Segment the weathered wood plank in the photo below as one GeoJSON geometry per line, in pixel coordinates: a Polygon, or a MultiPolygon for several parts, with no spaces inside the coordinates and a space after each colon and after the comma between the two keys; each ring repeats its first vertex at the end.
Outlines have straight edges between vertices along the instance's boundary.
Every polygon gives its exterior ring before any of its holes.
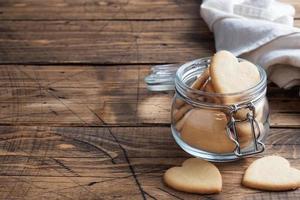
{"type": "MultiPolygon", "coordinates": [[[[114,177],[123,176],[128,170],[128,164],[123,150],[120,145],[126,150],[126,155],[131,159],[137,160],[136,165],[144,159],[150,159],[147,162],[155,161],[149,166],[149,173],[151,168],[158,164],[164,165],[170,165],[170,162],[174,164],[188,157],[174,142],[168,127],[124,127],[116,128],[112,127],[92,128],[84,127],[78,128],[54,127],[50,128],[42,127],[9,127],[1,127],[1,131],[0,136],[1,140],[0,145],[1,152],[0,157],[0,175],[7,176],[13,176],[17,175],[24,176],[65,176],[72,177],[76,176],[85,177],[114,177]],[[69,170],[67,168],[61,169],[62,165],[68,166],[69,170]],[[162,159],[166,159],[165,163],[162,159]]],[[[267,148],[266,153],[271,154],[277,153],[291,160],[300,160],[299,154],[300,148],[299,129],[272,129],[266,142],[267,148]]],[[[243,162],[238,166],[221,165],[224,171],[235,170],[238,168],[245,169],[248,163],[243,162]]]]}
{"type": "MultiPolygon", "coordinates": [[[[79,19],[107,20],[112,19],[141,19],[145,20],[162,19],[194,19],[199,17],[199,6],[201,2],[200,0],[191,0],[187,1],[179,0],[174,1],[170,0],[158,0],[154,1],[140,0],[120,0],[114,1],[106,0],[102,1],[90,0],[83,1],[77,0],[70,1],[62,0],[55,0],[50,2],[46,1],[32,0],[12,0],[8,1],[1,1],[0,8],[1,13],[0,18],[2,20],[38,20],[45,19],[49,20],[66,19],[78,20],[79,19]]],[[[280,0],[289,3],[295,6],[296,10],[296,17],[300,17],[299,10],[300,10],[299,1],[295,0],[280,0]]]]}
{"type": "Polygon", "coordinates": [[[211,54],[213,48],[212,35],[203,21],[199,20],[173,20],[169,21],[37,21],[18,21],[14,22],[8,21],[1,22],[0,27],[0,62],[5,63],[59,63],[63,62],[88,63],[152,63],[177,62],[184,61],[211,54]]]}
{"type": "Polygon", "coordinates": [[[159,63],[182,62],[202,57],[210,56],[214,50],[214,45],[213,38],[206,25],[201,19],[196,20],[139,21],[18,21],[14,22],[8,21],[1,22],[0,27],[0,63],[15,63],[19,64],[30,63],[84,63],[105,64],[110,63],[114,64],[131,63],[159,63]]]}
{"type": "Polygon", "coordinates": [[[183,21],[167,22],[159,22],[156,27],[153,22],[141,22],[137,21],[131,22],[95,22],[89,23],[81,22],[78,28],[74,28],[73,23],[63,25],[56,23],[42,21],[40,22],[18,22],[14,28],[9,28],[15,24],[7,22],[1,25],[0,40],[0,63],[17,63],[21,64],[26,63],[95,63],[99,64],[108,63],[155,63],[180,62],[210,55],[214,49],[214,44],[205,24],[199,20],[193,20],[185,26],[178,28],[183,21]],[[94,25],[99,28],[88,31],[80,31],[83,29],[89,30],[89,28],[84,28],[94,25]],[[41,29],[41,27],[47,27],[48,23],[52,24],[49,28],[41,29]],[[56,31],[47,31],[52,28],[56,31]],[[175,26],[174,31],[170,31],[175,26]],[[152,26],[154,30],[151,33],[152,26]],[[71,29],[79,29],[76,31],[71,29]],[[166,29],[164,28],[167,23],[166,29]]]}
{"type": "MultiPolygon", "coordinates": [[[[62,125],[66,126],[70,125],[79,126],[100,126],[105,124],[114,125],[125,125],[127,126],[159,124],[169,124],[170,120],[170,115],[171,99],[174,92],[168,92],[160,93],[148,91],[143,79],[149,72],[149,66],[112,66],[108,67],[86,66],[21,66],[3,65],[0,69],[0,122],[3,124],[8,124],[31,125],[35,124],[62,125]]],[[[270,86],[268,95],[271,109],[271,125],[279,127],[299,127],[299,88],[285,91],[275,87],[270,86]]]]}
{"type": "MultiPolygon", "coordinates": [[[[133,185],[125,178],[121,179],[112,179],[90,178],[78,177],[72,178],[50,177],[16,177],[10,176],[8,177],[1,177],[4,182],[0,182],[1,189],[0,198],[4,199],[10,197],[14,199],[47,200],[48,199],[85,199],[89,200],[98,199],[143,199],[141,195],[135,190],[132,190],[133,185]]],[[[229,174],[223,175],[224,179],[229,179],[233,180],[229,183],[224,182],[223,191],[218,195],[196,195],[179,192],[166,187],[161,181],[161,174],[149,174],[145,177],[139,177],[143,182],[143,188],[147,199],[165,199],[169,200],[178,199],[196,199],[200,200],[211,199],[229,199],[233,198],[238,199],[254,199],[258,200],[271,199],[299,199],[300,197],[298,191],[281,192],[264,192],[242,188],[235,188],[240,185],[240,179],[242,175],[237,173],[229,174]]]]}
{"type": "MultiPolygon", "coordinates": [[[[78,127],[74,128],[66,127],[22,127],[0,126],[0,180],[0,197],[5,199],[10,195],[15,198],[26,197],[26,199],[38,199],[59,197],[64,198],[75,198],[84,197],[89,200],[98,197],[106,199],[113,199],[115,195],[123,199],[142,198],[142,194],[148,197],[152,196],[158,199],[174,198],[172,195],[185,199],[187,198],[198,199],[204,196],[196,195],[190,195],[172,190],[164,185],[161,178],[164,171],[170,167],[179,164],[189,156],[180,149],[173,140],[168,127],[121,127],[117,128],[111,127],[96,128],[86,127],[78,127]],[[126,184],[126,188],[120,187],[126,184]]],[[[283,197],[298,198],[300,194],[298,190],[284,193],[265,193],[241,187],[240,182],[244,171],[251,162],[262,155],[257,155],[253,157],[230,163],[216,163],[222,174],[224,184],[222,194],[206,196],[213,198],[255,198],[260,199],[267,196],[271,198],[283,197]]],[[[293,166],[300,168],[300,148],[299,129],[272,129],[267,140],[267,149],[264,155],[279,154],[290,160],[293,166]]]]}
{"type": "Polygon", "coordinates": [[[169,32],[188,33],[196,33],[204,38],[213,38],[213,34],[209,30],[205,22],[199,17],[198,19],[184,20],[161,20],[157,21],[141,20],[132,20],[128,21],[118,20],[110,21],[100,20],[74,20],[36,21],[1,21],[0,28],[1,32],[22,32],[26,33],[35,32],[82,32],[86,33],[93,32],[100,32],[102,31],[116,33],[159,33],[164,32],[171,33],[169,32]]]}
{"type": "Polygon", "coordinates": [[[201,1],[195,0],[184,1],[160,0],[153,1],[141,0],[119,0],[115,1],[107,0],[98,1],[94,0],[85,0],[87,1],[75,0],[70,1],[66,0],[55,0],[50,2],[35,0],[12,0],[3,2],[0,5],[1,11],[0,19],[27,20],[38,19],[36,20],[45,19],[51,20],[64,19],[71,19],[75,20],[80,19],[107,20],[126,19],[124,20],[133,19],[142,19],[146,20],[163,19],[193,19],[199,17],[199,6],[201,1]]]}
{"type": "Polygon", "coordinates": [[[60,199],[68,199],[72,200],[77,199],[84,199],[88,200],[99,199],[142,199],[141,194],[137,187],[131,176],[126,176],[118,178],[104,178],[96,177],[98,178],[75,177],[53,177],[19,176],[1,176],[0,187],[0,199],[20,199],[37,200],[60,199]]]}

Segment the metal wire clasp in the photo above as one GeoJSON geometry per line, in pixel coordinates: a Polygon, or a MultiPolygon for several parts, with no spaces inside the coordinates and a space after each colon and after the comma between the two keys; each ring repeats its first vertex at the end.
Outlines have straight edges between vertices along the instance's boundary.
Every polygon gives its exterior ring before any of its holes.
{"type": "Polygon", "coordinates": [[[226,127],[227,134],[230,139],[231,140],[235,143],[236,147],[234,151],[235,155],[239,157],[241,157],[259,153],[263,152],[265,150],[265,146],[263,142],[260,141],[261,130],[255,118],[255,107],[254,105],[251,101],[250,103],[243,105],[231,105],[229,109],[229,120],[226,127]],[[248,121],[246,122],[250,123],[252,133],[252,137],[254,146],[252,149],[248,149],[245,151],[241,151],[241,146],[239,142],[239,137],[236,128],[236,123],[245,122],[243,121],[248,121]],[[234,116],[237,111],[241,109],[242,108],[250,109],[248,110],[251,111],[247,113],[246,117],[247,118],[243,120],[237,119],[236,120],[234,116]]]}

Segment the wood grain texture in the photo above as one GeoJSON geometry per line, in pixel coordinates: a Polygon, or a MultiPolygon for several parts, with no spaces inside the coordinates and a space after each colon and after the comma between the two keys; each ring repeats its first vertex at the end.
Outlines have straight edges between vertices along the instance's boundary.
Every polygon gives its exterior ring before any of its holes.
{"type": "MultiPolygon", "coordinates": [[[[175,27],[173,31],[168,32],[164,30],[150,32],[149,27],[145,28],[141,25],[140,29],[144,29],[149,32],[134,32],[138,30],[131,30],[131,23],[127,23],[121,30],[113,32],[109,31],[105,31],[105,27],[100,31],[93,31],[89,32],[83,31],[37,31],[33,30],[28,32],[17,30],[7,31],[8,27],[2,27],[3,31],[0,34],[0,62],[10,64],[111,64],[137,64],[160,63],[186,62],[197,58],[211,56],[215,49],[211,34],[207,30],[207,26],[201,26],[202,23],[197,24],[194,31],[188,30],[192,27],[182,27],[188,29],[177,31],[175,27]],[[201,30],[196,30],[200,27],[205,27],[201,30]]],[[[172,24],[177,27],[176,23],[164,22],[170,25],[167,30],[173,29],[172,24]]],[[[35,24],[41,22],[30,22],[25,27],[31,27],[30,24],[35,24]]],[[[134,22],[132,26],[139,26],[141,23],[134,22]]],[[[42,23],[37,26],[43,27],[47,25],[42,23]]],[[[111,28],[116,30],[116,27],[111,28]]],[[[194,21],[197,23],[201,21],[194,21]]]]}
{"type": "MultiPolygon", "coordinates": [[[[107,67],[89,66],[21,66],[3,65],[0,69],[0,108],[1,106],[0,119],[2,124],[34,125],[79,126],[101,126],[105,125],[128,126],[143,125],[147,126],[155,124],[168,125],[170,122],[170,111],[173,92],[169,92],[157,93],[148,91],[143,79],[149,72],[149,66],[140,65],[138,66],[111,66],[107,67]]],[[[300,120],[299,88],[295,88],[287,91],[270,86],[268,95],[271,109],[271,125],[274,127],[300,127],[300,120]]]]}
{"type": "Polygon", "coordinates": [[[26,63],[33,64],[49,64],[69,63],[74,64],[87,63],[96,64],[161,63],[184,62],[192,60],[197,58],[210,56],[214,51],[214,45],[212,35],[202,21],[195,20],[190,22],[176,21],[167,21],[156,23],[160,25],[155,26],[153,22],[106,22],[97,23],[93,22],[80,22],[70,23],[64,21],[60,22],[27,22],[15,23],[6,22],[0,24],[0,63],[22,64],[26,63]],[[97,27],[90,30],[84,27],[97,27]],[[11,27],[7,24],[15,24],[11,27]],[[183,27],[179,24],[187,24],[183,27]]]}
{"type": "MultiPolygon", "coordinates": [[[[68,19],[75,20],[79,19],[100,20],[113,20],[120,19],[124,20],[139,19],[145,20],[188,19],[198,19],[199,15],[199,7],[202,0],[191,0],[187,1],[181,0],[158,0],[154,1],[140,0],[100,0],[102,1],[94,0],[87,0],[83,1],[79,0],[72,0],[74,1],[64,0],[43,1],[35,0],[11,0],[9,1],[1,1],[0,8],[1,13],[0,20],[53,20],[68,19]]],[[[298,0],[281,0],[279,1],[290,3],[298,10],[300,9],[299,2],[298,0]]],[[[300,15],[298,11],[295,15],[298,19],[300,15]]]]}
{"type": "Polygon", "coordinates": [[[170,21],[74,21],[29,21],[13,22],[9,21],[1,22],[0,29],[0,63],[7,63],[83,63],[106,64],[110,63],[114,64],[119,63],[158,63],[181,62],[211,55],[214,50],[214,44],[211,35],[203,21],[197,20],[193,20],[186,22],[182,20],[172,20],[170,21]]]}
{"type": "MultiPolygon", "coordinates": [[[[37,21],[17,21],[5,20],[0,23],[0,63],[31,64],[53,64],[62,63],[83,64],[90,63],[94,64],[151,63],[160,63],[183,62],[202,57],[210,56],[214,51],[214,47],[213,36],[203,21],[197,17],[198,19],[185,20],[177,19],[159,21],[137,20],[115,20],[111,21],[103,20],[99,21],[89,20],[82,20],[81,15],[77,14],[80,20],[66,20],[50,21],[41,19],[37,21]]],[[[299,26],[299,20],[297,20],[294,25],[299,26]]]]}
{"type": "Polygon", "coordinates": [[[100,20],[116,20],[120,19],[124,20],[139,19],[145,20],[178,19],[195,19],[199,18],[199,8],[201,1],[195,0],[183,1],[185,0],[158,0],[154,1],[140,0],[100,0],[102,1],[94,0],[87,0],[83,1],[79,0],[54,0],[50,1],[28,0],[11,0],[9,1],[1,1],[0,8],[1,6],[1,12],[0,19],[21,20],[47,20],[68,19],[75,20],[79,19],[100,20]]]}
{"type": "MultiPolygon", "coordinates": [[[[166,169],[179,164],[189,156],[178,147],[171,136],[169,125],[170,121],[170,106],[173,92],[154,93],[148,91],[143,79],[149,72],[150,66],[156,63],[173,63],[184,62],[197,58],[211,55],[214,50],[213,35],[199,16],[199,0],[115,0],[53,0],[49,1],[33,0],[0,0],[0,6],[0,199],[88,199],[257,199],[300,199],[300,191],[294,191],[278,193],[258,191],[241,187],[240,183],[244,171],[255,158],[265,155],[278,154],[285,157],[296,167],[300,169],[300,114],[299,87],[284,91],[270,84],[268,94],[271,110],[271,130],[266,142],[266,152],[237,162],[217,164],[222,174],[224,184],[222,193],[218,195],[193,195],[175,191],[165,186],[162,181],[162,175],[166,169]]],[[[296,17],[295,26],[300,27],[299,0],[283,0],[294,5],[296,9],[296,17]]]]}
{"type": "MultiPolygon", "coordinates": [[[[300,198],[298,191],[282,193],[266,193],[241,187],[240,182],[244,171],[251,162],[261,155],[231,163],[218,163],[217,165],[223,176],[223,191],[218,195],[203,196],[193,195],[175,191],[165,186],[162,182],[161,177],[165,170],[174,165],[178,165],[189,156],[180,149],[173,140],[168,127],[105,127],[101,128],[83,127],[70,128],[64,127],[23,127],[1,126],[0,133],[0,180],[1,189],[0,194],[2,199],[8,198],[43,199],[49,198],[70,199],[113,199],[118,197],[122,199],[142,199],[143,195],[148,199],[154,198],[159,199],[170,199],[177,198],[181,199],[218,198],[223,199],[232,198],[237,199],[252,198],[261,199],[266,197],[273,198],[285,197],[300,198]]],[[[266,143],[267,149],[264,155],[278,154],[287,158],[296,167],[300,168],[300,150],[299,129],[272,129],[266,143]]]]}

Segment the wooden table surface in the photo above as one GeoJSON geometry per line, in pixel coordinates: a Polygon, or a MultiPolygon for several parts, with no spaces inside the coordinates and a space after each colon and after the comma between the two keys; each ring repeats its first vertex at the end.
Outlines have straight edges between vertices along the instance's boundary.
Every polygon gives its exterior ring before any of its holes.
{"type": "MultiPolygon", "coordinates": [[[[143,78],[149,73],[152,64],[185,62],[194,59],[211,55],[214,51],[213,35],[199,16],[199,1],[195,0],[63,0],[0,0],[0,7],[0,179],[0,199],[189,199],[300,199],[300,190],[285,192],[263,192],[242,187],[240,183],[245,168],[254,160],[262,155],[277,154],[284,156],[295,166],[300,168],[300,112],[299,87],[284,91],[271,84],[267,87],[271,110],[271,131],[266,143],[267,149],[264,154],[230,163],[217,164],[223,176],[223,191],[217,195],[195,195],[178,192],[165,186],[162,181],[162,176],[165,170],[174,165],[178,165],[189,156],[176,145],[170,133],[170,105],[173,92],[158,93],[147,91],[143,78]]],[[[297,10],[295,25],[300,27],[300,0],[286,0],[294,5],[297,10]]]]}

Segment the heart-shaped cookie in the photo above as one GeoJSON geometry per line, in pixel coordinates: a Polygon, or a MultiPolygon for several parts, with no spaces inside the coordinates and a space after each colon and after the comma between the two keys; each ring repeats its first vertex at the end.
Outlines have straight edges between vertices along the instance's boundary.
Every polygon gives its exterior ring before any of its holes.
{"type": "Polygon", "coordinates": [[[217,167],[211,163],[207,161],[196,158],[190,158],[183,162],[182,167],[173,167],[167,170],[164,175],[164,181],[168,186],[180,191],[192,193],[206,194],[219,193],[222,188],[222,180],[221,175],[217,167]]]}
{"type": "Polygon", "coordinates": [[[279,156],[268,156],[259,159],[255,161],[249,166],[244,175],[242,183],[245,186],[252,188],[264,190],[275,191],[282,191],[295,189],[300,187],[300,171],[296,169],[291,167],[289,161],[279,156]]]}
{"type": "Polygon", "coordinates": [[[232,93],[241,92],[251,88],[260,82],[260,75],[258,70],[256,66],[249,62],[245,61],[239,62],[237,58],[231,53],[227,51],[219,51],[213,56],[211,61],[210,72],[212,84],[214,88],[215,92],[224,94],[228,93],[232,93]]]}

